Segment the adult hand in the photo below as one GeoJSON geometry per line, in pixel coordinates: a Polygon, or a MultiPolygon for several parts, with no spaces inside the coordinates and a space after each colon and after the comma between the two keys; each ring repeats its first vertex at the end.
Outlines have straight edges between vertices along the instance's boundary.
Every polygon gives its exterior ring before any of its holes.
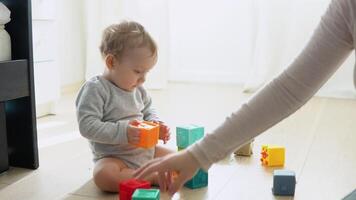
{"type": "Polygon", "coordinates": [[[183,185],[185,183],[193,177],[196,173],[200,166],[197,160],[188,151],[184,150],[182,151],[168,155],[164,157],[157,158],[149,162],[140,168],[134,173],[134,177],[138,179],[143,179],[153,173],[158,173],[159,183],[162,184],[168,188],[168,192],[172,195],[180,189],[183,185]],[[176,174],[176,177],[171,177],[172,174],[176,174]]]}

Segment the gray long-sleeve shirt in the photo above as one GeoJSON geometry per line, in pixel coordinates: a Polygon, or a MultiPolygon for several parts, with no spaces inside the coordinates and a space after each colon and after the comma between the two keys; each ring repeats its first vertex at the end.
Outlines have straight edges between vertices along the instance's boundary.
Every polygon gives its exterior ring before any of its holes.
{"type": "Polygon", "coordinates": [[[158,120],[156,113],[151,107],[152,101],[145,89],[141,86],[131,92],[125,91],[119,88],[112,83],[101,76],[95,76],[86,82],[79,91],[76,101],[77,118],[81,135],[88,139],[94,156],[94,161],[104,157],[116,157],[122,160],[131,168],[137,168],[154,157],[154,148],[146,149],[136,147],[128,143],[127,134],[127,128],[129,121],[134,119],[151,121],[158,120]]]}
{"type": "Polygon", "coordinates": [[[212,164],[224,158],[237,148],[266,130],[296,111],[310,99],[331,76],[351,53],[355,46],[356,32],[355,28],[356,18],[356,0],[333,0],[308,44],[302,52],[287,69],[256,94],[238,110],[226,118],[225,122],[199,142],[191,146],[188,150],[198,161],[205,170],[208,170],[212,164]]]}

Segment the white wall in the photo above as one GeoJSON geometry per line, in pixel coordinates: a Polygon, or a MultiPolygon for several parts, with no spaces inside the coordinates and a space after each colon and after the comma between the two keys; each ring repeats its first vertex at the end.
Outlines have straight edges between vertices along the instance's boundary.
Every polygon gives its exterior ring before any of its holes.
{"type": "MultiPolygon", "coordinates": [[[[275,0],[271,1],[259,0],[182,0],[178,1],[170,0],[169,9],[169,42],[170,58],[169,63],[170,79],[175,81],[222,82],[243,84],[247,87],[246,91],[254,91],[277,75],[284,69],[289,66],[302,50],[309,40],[331,0],[275,0]]],[[[353,84],[353,70],[355,59],[353,54],[317,94],[320,96],[350,98],[355,98],[356,94],[353,84]]]]}
{"type": "MultiPolygon", "coordinates": [[[[58,61],[61,74],[61,85],[65,86],[84,80],[85,73],[88,77],[103,71],[98,48],[102,30],[106,26],[125,18],[136,20],[142,23],[157,41],[159,48],[159,61],[148,79],[147,84],[150,88],[162,88],[166,85],[167,79],[176,81],[223,82],[244,84],[248,78],[251,69],[256,63],[268,69],[257,68],[258,72],[262,70],[268,70],[267,75],[262,75],[262,80],[269,80],[292,62],[306,44],[330,1],[331,0],[298,0],[287,2],[283,0],[277,0],[272,3],[261,0],[196,0],[192,1],[186,0],[153,0],[149,1],[143,0],[79,0],[75,1],[61,0],[58,4],[59,46],[58,61]],[[258,38],[259,24],[258,17],[264,17],[266,11],[270,18],[262,20],[266,29],[262,34],[262,40],[266,40],[265,46],[256,43],[260,42],[258,38]],[[265,54],[263,59],[255,52],[256,48],[265,54]],[[260,6],[264,2],[267,6],[260,6]],[[258,13],[256,9],[261,9],[258,13]]],[[[355,57],[351,56],[318,94],[322,96],[343,97],[355,97],[352,81],[353,68],[355,57]]]]}
{"type": "Polygon", "coordinates": [[[175,1],[171,0],[169,10],[170,36],[170,79],[182,81],[202,81],[239,83],[243,82],[251,64],[251,54],[254,34],[253,29],[254,25],[252,7],[251,1],[239,0],[226,0],[222,1],[210,0],[185,0],[175,1]]]}
{"type": "Polygon", "coordinates": [[[57,10],[58,36],[58,63],[60,71],[61,80],[60,81],[62,87],[68,85],[74,84],[84,80],[85,68],[85,48],[84,19],[84,8],[83,4],[84,0],[61,0],[57,2],[58,7],[57,10]]]}
{"type": "Polygon", "coordinates": [[[168,80],[169,58],[169,54],[170,50],[169,45],[169,1],[165,0],[123,0],[123,6],[121,15],[121,18],[126,18],[140,22],[146,29],[154,39],[157,44],[158,48],[158,61],[153,70],[149,73],[145,83],[145,87],[152,89],[160,89],[165,88],[168,80]]]}

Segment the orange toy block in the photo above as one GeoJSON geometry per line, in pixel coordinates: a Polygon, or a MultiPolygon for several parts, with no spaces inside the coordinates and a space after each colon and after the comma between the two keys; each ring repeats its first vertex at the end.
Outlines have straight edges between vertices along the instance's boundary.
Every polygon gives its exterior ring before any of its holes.
{"type": "Polygon", "coordinates": [[[153,147],[158,143],[159,135],[159,129],[160,125],[155,123],[146,121],[143,121],[138,123],[132,124],[130,125],[140,129],[140,141],[138,144],[134,144],[135,146],[143,148],[149,148],[153,147]]]}
{"type": "Polygon", "coordinates": [[[280,146],[276,146],[264,145],[262,146],[261,157],[261,161],[262,165],[269,166],[282,166],[284,165],[285,157],[285,148],[280,146]]]}

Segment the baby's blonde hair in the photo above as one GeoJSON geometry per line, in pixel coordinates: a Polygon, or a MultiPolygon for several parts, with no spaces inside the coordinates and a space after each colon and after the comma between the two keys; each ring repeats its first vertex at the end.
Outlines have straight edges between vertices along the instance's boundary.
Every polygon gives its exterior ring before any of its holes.
{"type": "Polygon", "coordinates": [[[117,24],[113,24],[109,26],[104,30],[100,47],[100,51],[104,59],[109,54],[113,54],[116,58],[121,59],[124,52],[131,49],[144,47],[148,47],[151,51],[153,56],[157,56],[157,47],[155,42],[149,34],[142,25],[137,22],[133,21],[129,21],[125,20],[117,24]]]}

